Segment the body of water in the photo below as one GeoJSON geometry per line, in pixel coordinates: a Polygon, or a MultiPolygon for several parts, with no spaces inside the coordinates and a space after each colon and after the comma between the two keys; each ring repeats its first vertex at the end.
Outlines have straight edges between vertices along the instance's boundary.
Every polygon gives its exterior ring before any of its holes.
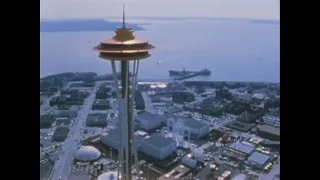
{"type": "MultiPolygon", "coordinates": [[[[137,31],[134,35],[146,39],[156,47],[149,59],[141,61],[139,74],[139,78],[148,79],[152,78],[159,79],[168,78],[168,70],[173,69],[180,70],[184,69],[191,70],[200,70],[206,68],[212,71],[211,76],[204,78],[198,77],[195,79],[201,79],[223,81],[258,81],[279,82],[280,70],[280,27],[279,23],[259,22],[248,20],[226,20],[202,19],[191,20],[157,20],[153,21],[149,20],[133,20],[136,21],[150,23],[142,26],[146,31],[137,31]]],[[[97,53],[92,50],[94,46],[98,45],[100,41],[113,36],[113,32],[109,31],[105,32],[99,31],[79,32],[40,32],[40,39],[41,50],[40,61],[40,76],[44,76],[64,72],[77,72],[92,71],[101,74],[111,73],[111,66],[109,62],[99,59],[97,53]]]]}

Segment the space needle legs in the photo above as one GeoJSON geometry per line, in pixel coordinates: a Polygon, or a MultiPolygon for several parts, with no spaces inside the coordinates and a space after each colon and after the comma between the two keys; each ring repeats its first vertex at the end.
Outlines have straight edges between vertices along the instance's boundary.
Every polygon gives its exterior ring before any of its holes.
{"type": "Polygon", "coordinates": [[[138,69],[139,65],[139,61],[133,61],[133,73],[130,77],[129,73],[130,63],[127,61],[120,61],[120,81],[121,89],[119,88],[118,75],[116,68],[115,61],[111,61],[115,87],[119,110],[119,118],[120,140],[120,147],[118,151],[119,155],[119,160],[118,179],[123,179],[127,180],[132,179],[132,154],[134,157],[135,169],[139,177],[139,171],[137,153],[134,137],[133,123],[134,113],[133,108],[134,100],[134,96],[136,85],[138,69]],[[132,79],[129,78],[132,77],[132,79]]]}

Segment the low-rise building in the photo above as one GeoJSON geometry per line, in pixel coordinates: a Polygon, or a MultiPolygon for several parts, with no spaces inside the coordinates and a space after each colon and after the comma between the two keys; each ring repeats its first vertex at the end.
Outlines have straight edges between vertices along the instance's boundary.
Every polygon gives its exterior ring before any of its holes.
{"type": "Polygon", "coordinates": [[[165,159],[166,158],[172,154],[177,149],[176,142],[170,139],[164,137],[158,134],[154,134],[149,137],[150,138],[145,138],[141,143],[141,145],[139,149],[142,152],[156,159],[161,160],[165,159]]]}
{"type": "Polygon", "coordinates": [[[56,113],[58,117],[67,117],[72,118],[77,116],[78,114],[77,110],[72,110],[68,109],[70,110],[57,110],[56,113]]]}
{"type": "Polygon", "coordinates": [[[150,113],[148,112],[143,112],[139,114],[135,117],[135,120],[139,122],[139,127],[142,129],[146,131],[151,131],[160,127],[161,127],[162,123],[164,123],[166,119],[164,116],[150,113]]]}
{"type": "Polygon", "coordinates": [[[66,138],[69,132],[69,128],[67,127],[57,127],[54,132],[52,137],[52,141],[64,141],[66,138]]]}
{"type": "Polygon", "coordinates": [[[259,169],[262,169],[270,162],[271,158],[269,155],[263,154],[258,152],[254,152],[248,159],[248,163],[252,166],[259,169]]]}
{"type": "Polygon", "coordinates": [[[258,135],[264,138],[275,141],[280,141],[280,128],[275,127],[267,125],[263,125],[261,126],[257,126],[257,131],[258,135]]]}
{"type": "Polygon", "coordinates": [[[183,104],[186,102],[191,102],[195,100],[195,95],[193,93],[186,91],[183,91],[179,92],[173,92],[172,95],[172,100],[174,103],[183,104]]]}
{"type": "Polygon", "coordinates": [[[191,136],[197,139],[198,138],[200,138],[209,134],[210,130],[209,131],[210,126],[208,125],[193,119],[188,118],[184,118],[183,121],[184,125],[184,129],[189,132],[190,132],[191,136]]]}
{"type": "Polygon", "coordinates": [[[40,116],[40,129],[45,128],[50,128],[55,120],[54,116],[48,115],[44,115],[40,116]]]}
{"type": "Polygon", "coordinates": [[[255,146],[247,143],[240,142],[236,142],[231,144],[226,148],[230,151],[237,153],[241,155],[243,155],[247,156],[253,153],[255,150],[256,149],[255,146]]]}
{"type": "Polygon", "coordinates": [[[96,113],[98,114],[89,114],[86,120],[86,125],[90,127],[103,127],[107,126],[107,119],[108,115],[106,114],[100,114],[96,113]]]}
{"type": "Polygon", "coordinates": [[[244,122],[236,120],[234,121],[232,121],[227,124],[226,123],[226,127],[239,131],[243,132],[247,132],[251,130],[254,126],[255,125],[244,122]]]}
{"type": "Polygon", "coordinates": [[[263,122],[267,125],[270,125],[276,127],[280,127],[280,117],[272,116],[266,115],[268,116],[264,116],[263,118],[263,122]]]}
{"type": "Polygon", "coordinates": [[[71,123],[71,119],[69,118],[56,118],[56,125],[59,126],[69,126],[71,123]]]}
{"type": "Polygon", "coordinates": [[[94,100],[94,101],[92,105],[92,110],[106,110],[110,109],[110,104],[109,100],[103,99],[98,99],[94,100]]]}
{"type": "MultiPolygon", "coordinates": [[[[100,137],[100,141],[101,143],[110,147],[117,150],[120,148],[120,129],[118,128],[110,130],[106,133],[101,134],[100,137]]],[[[141,144],[141,142],[143,138],[139,136],[135,135],[134,135],[136,147],[137,149],[138,150],[141,144]]]]}

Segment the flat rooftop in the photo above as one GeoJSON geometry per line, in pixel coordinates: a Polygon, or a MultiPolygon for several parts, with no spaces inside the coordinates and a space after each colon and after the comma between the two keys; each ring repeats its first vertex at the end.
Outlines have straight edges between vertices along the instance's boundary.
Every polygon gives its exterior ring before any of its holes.
{"type": "Polygon", "coordinates": [[[139,114],[136,116],[136,117],[140,119],[146,120],[149,121],[147,120],[154,121],[163,122],[167,119],[165,117],[160,115],[154,114],[147,112],[143,112],[139,114]]]}
{"type": "Polygon", "coordinates": [[[229,148],[239,151],[243,153],[250,154],[255,150],[255,147],[252,145],[247,144],[239,142],[234,142],[236,143],[231,143],[233,144],[229,145],[229,148]]]}
{"type": "Polygon", "coordinates": [[[268,125],[261,125],[256,127],[261,131],[276,135],[280,136],[280,128],[278,128],[268,125]]]}
{"type": "Polygon", "coordinates": [[[148,138],[144,139],[144,143],[154,146],[160,149],[161,149],[168,146],[169,145],[173,143],[174,143],[176,142],[172,140],[164,137],[159,134],[154,134],[152,135],[148,138]]]}
{"type": "Polygon", "coordinates": [[[54,132],[54,134],[65,134],[69,132],[69,127],[57,127],[54,132]]]}
{"type": "Polygon", "coordinates": [[[207,126],[209,126],[205,124],[193,119],[187,118],[183,118],[184,122],[184,125],[190,128],[196,129],[200,129],[205,127],[207,126]]]}
{"type": "Polygon", "coordinates": [[[229,122],[226,126],[226,127],[240,131],[245,132],[247,132],[254,127],[254,125],[239,121],[235,120],[231,122],[229,122]]]}
{"type": "MultiPolygon", "coordinates": [[[[118,128],[114,128],[116,129],[111,129],[109,132],[101,134],[101,136],[103,136],[114,142],[118,145],[120,146],[120,129],[118,128]]],[[[143,138],[139,136],[135,135],[134,134],[135,142],[136,146],[138,147],[141,143],[141,141],[143,138]]]]}
{"type": "Polygon", "coordinates": [[[93,114],[89,114],[87,117],[86,121],[96,121],[94,122],[101,121],[106,121],[108,116],[107,114],[91,113],[93,114]]]}
{"type": "Polygon", "coordinates": [[[269,161],[270,157],[270,156],[257,152],[254,152],[248,159],[248,161],[261,165],[263,165],[267,163],[269,161]]]}

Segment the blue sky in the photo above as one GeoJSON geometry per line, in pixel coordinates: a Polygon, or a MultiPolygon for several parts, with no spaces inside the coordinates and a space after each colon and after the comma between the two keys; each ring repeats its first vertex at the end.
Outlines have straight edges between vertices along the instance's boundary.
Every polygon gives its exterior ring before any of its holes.
{"type": "Polygon", "coordinates": [[[128,16],[168,17],[207,17],[230,18],[270,19],[280,20],[280,0],[40,0],[40,19],[57,19],[80,18],[101,18],[111,16],[121,16],[122,4],[126,4],[126,12],[128,16]]]}

